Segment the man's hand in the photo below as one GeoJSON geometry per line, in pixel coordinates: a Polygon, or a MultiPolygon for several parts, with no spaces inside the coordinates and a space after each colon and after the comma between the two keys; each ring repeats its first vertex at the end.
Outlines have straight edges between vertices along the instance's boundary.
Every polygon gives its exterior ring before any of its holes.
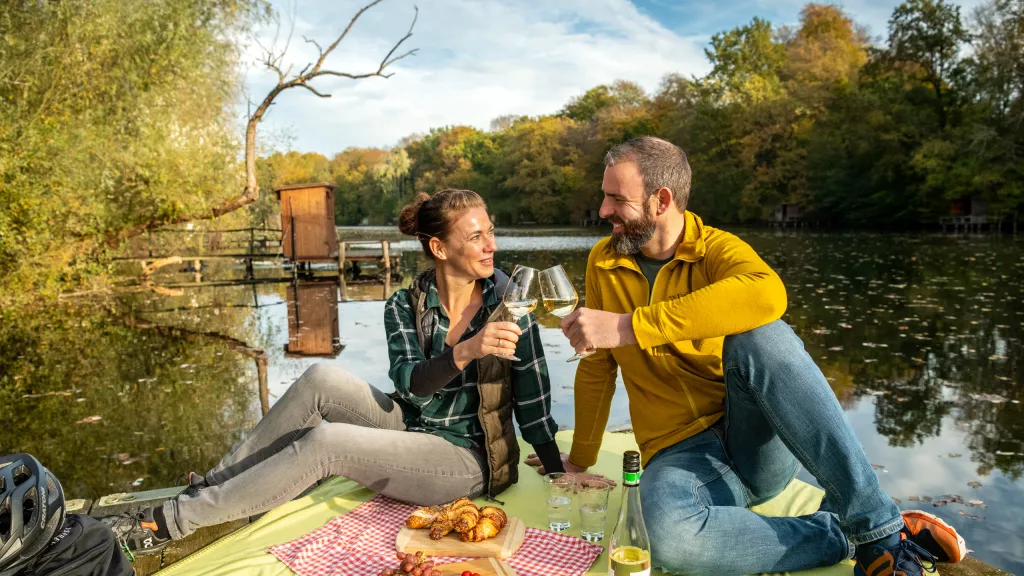
{"type": "Polygon", "coordinates": [[[564,335],[569,338],[570,343],[577,352],[592,351],[598,349],[611,349],[633,344],[637,342],[632,326],[632,314],[621,314],[585,308],[579,308],[562,319],[560,324],[564,335]]]}
{"type": "MultiPolygon", "coordinates": [[[[574,477],[576,486],[578,487],[592,483],[601,483],[605,484],[616,485],[614,481],[599,474],[591,474],[585,473],[587,468],[573,464],[569,459],[567,454],[563,452],[560,455],[566,473],[574,477]]],[[[526,464],[537,468],[538,473],[543,475],[547,472],[536,453],[530,453],[525,461],[526,464]]]]}

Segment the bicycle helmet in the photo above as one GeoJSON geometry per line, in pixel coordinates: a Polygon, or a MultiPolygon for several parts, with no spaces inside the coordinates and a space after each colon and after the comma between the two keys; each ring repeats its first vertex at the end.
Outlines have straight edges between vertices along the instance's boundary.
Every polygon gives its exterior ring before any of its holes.
{"type": "Polygon", "coordinates": [[[56,478],[31,455],[20,453],[0,458],[0,576],[15,574],[28,565],[40,554],[62,526],[65,518],[65,502],[62,487],[56,478]]]}

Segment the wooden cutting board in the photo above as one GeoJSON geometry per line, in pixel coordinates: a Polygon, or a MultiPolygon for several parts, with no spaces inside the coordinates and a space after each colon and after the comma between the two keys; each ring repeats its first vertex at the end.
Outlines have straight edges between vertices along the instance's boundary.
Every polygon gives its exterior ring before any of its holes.
{"type": "Polygon", "coordinates": [[[429,536],[429,529],[412,529],[403,526],[396,537],[396,550],[411,553],[422,550],[425,556],[435,556],[507,559],[517,552],[523,542],[525,534],[525,525],[521,519],[509,516],[508,523],[495,537],[479,542],[461,542],[458,534],[453,532],[438,540],[432,540],[429,536]]]}
{"type": "Polygon", "coordinates": [[[478,573],[482,576],[517,576],[516,572],[509,565],[502,561],[494,558],[481,558],[468,562],[464,562],[439,566],[435,568],[440,571],[443,576],[461,576],[462,573],[467,570],[474,573],[478,573]]]}

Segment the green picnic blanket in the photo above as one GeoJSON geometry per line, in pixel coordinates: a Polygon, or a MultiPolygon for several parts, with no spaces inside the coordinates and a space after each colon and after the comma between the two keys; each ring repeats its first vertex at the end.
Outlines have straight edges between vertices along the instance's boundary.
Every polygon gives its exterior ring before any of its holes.
{"type": "MultiPolygon", "coordinates": [[[[339,515],[349,511],[373,497],[374,493],[352,481],[339,477],[328,481],[306,496],[287,503],[266,514],[257,521],[229,535],[159,572],[160,576],[190,575],[217,576],[237,575],[256,576],[287,576],[293,572],[266,551],[268,547],[295,539],[323,525],[339,515]]],[[[531,468],[521,463],[519,482],[500,496],[509,514],[522,518],[527,526],[546,529],[546,511],[541,477],[531,468]]],[[[823,495],[822,491],[795,479],[781,495],[753,510],[768,516],[800,515],[816,511],[823,495]]],[[[637,448],[632,434],[606,433],[598,464],[589,471],[617,479],[621,474],[622,452],[637,448]]],[[[848,562],[833,567],[802,572],[805,576],[851,576],[853,563],[848,562]]],[[[595,562],[587,576],[607,575],[606,551],[595,562]]],[[[608,509],[609,525],[613,525],[618,513],[619,500],[614,493],[608,509]]],[[[572,437],[572,430],[558,433],[557,439],[563,450],[568,451],[572,437]]],[[[520,439],[524,456],[531,448],[520,439]]],[[[567,533],[578,536],[578,526],[574,526],[567,533]]],[[[737,537],[737,546],[742,544],[742,535],[737,537]]]]}

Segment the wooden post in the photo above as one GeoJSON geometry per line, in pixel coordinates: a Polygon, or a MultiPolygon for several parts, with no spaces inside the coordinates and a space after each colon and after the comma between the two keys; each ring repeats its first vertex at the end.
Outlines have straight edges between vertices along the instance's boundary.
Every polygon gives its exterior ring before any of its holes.
{"type": "Polygon", "coordinates": [[[391,270],[390,247],[390,243],[386,240],[381,240],[382,247],[383,261],[385,274],[384,281],[384,300],[387,300],[390,295],[391,281],[391,270]]]}
{"type": "Polygon", "coordinates": [[[267,382],[267,367],[268,361],[266,355],[262,355],[255,359],[257,368],[259,391],[262,414],[264,417],[268,412],[270,408],[269,401],[269,392],[267,382]]]}
{"type": "Polygon", "coordinates": [[[339,243],[339,249],[338,262],[339,270],[338,274],[340,293],[342,301],[348,301],[347,292],[345,274],[346,245],[343,241],[339,243]]]}
{"type": "Polygon", "coordinates": [[[197,260],[193,260],[194,276],[194,281],[199,284],[202,280],[201,265],[201,260],[195,259],[197,260]]]}
{"type": "Polygon", "coordinates": [[[248,251],[249,257],[245,259],[246,274],[246,278],[250,279],[254,278],[254,268],[253,261],[254,257],[251,255],[255,254],[255,227],[251,227],[249,230],[249,247],[248,251]]]}

